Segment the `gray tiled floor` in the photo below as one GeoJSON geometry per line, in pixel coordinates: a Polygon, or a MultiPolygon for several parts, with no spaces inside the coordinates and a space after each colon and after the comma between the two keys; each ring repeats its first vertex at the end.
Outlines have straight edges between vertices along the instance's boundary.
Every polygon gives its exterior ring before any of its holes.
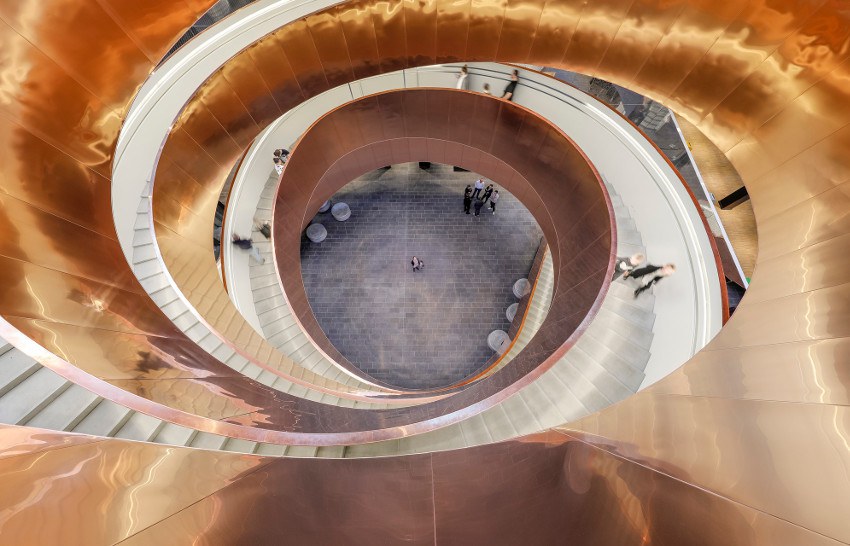
{"type": "Polygon", "coordinates": [[[302,271],[309,300],[320,325],[334,344],[350,361],[377,379],[404,388],[429,388],[450,384],[470,375],[492,356],[485,339],[491,330],[509,328],[504,311],[515,300],[510,289],[515,280],[528,274],[542,234],[530,213],[511,195],[502,189],[496,216],[489,213],[489,204],[478,218],[462,213],[462,189],[478,177],[473,173],[452,171],[451,167],[434,164],[429,171],[421,171],[416,164],[406,164],[368,174],[344,187],[333,199],[350,204],[353,213],[347,222],[336,222],[329,212],[316,217],[328,230],[327,240],[318,245],[302,239],[302,271]],[[424,271],[412,273],[409,260],[415,254],[426,263],[424,271]]]}

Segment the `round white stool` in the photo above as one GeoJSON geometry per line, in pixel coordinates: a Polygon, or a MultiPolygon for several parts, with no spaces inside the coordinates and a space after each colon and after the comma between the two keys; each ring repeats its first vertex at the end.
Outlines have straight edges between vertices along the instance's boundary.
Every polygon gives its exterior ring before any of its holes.
{"type": "Polygon", "coordinates": [[[331,203],[330,200],[324,202],[318,211],[320,213],[324,213],[328,211],[331,207],[331,203]]]}
{"type": "Polygon", "coordinates": [[[349,206],[345,203],[337,203],[332,206],[331,210],[332,214],[337,221],[345,221],[349,218],[351,214],[351,210],[349,206]]]}
{"type": "Polygon", "coordinates": [[[320,243],[326,238],[327,234],[327,229],[320,223],[314,223],[306,228],[306,234],[309,240],[314,243],[320,243]]]}
{"type": "Polygon", "coordinates": [[[514,283],[513,288],[513,294],[518,298],[522,298],[530,292],[531,288],[531,283],[525,278],[521,278],[514,283]]]}
{"type": "Polygon", "coordinates": [[[518,308],[518,303],[515,302],[508,307],[506,311],[506,317],[508,321],[512,322],[514,319],[516,315],[518,308]]]}
{"type": "Polygon", "coordinates": [[[505,352],[510,344],[510,338],[506,332],[502,330],[493,330],[488,336],[488,346],[495,352],[502,354],[505,352]]]}

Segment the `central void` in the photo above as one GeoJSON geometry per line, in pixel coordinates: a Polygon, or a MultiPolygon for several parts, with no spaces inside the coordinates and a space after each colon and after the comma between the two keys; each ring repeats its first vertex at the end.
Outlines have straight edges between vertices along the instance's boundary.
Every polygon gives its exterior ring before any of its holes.
{"type": "Polygon", "coordinates": [[[530,212],[514,197],[494,182],[501,195],[493,215],[488,202],[477,217],[463,213],[463,190],[480,176],[470,172],[456,172],[449,166],[434,164],[426,171],[413,162],[375,171],[350,182],[331,199],[333,203],[347,202],[353,212],[346,222],[337,222],[329,211],[314,218],[327,228],[327,237],[322,243],[312,243],[304,236],[301,248],[302,273],[308,299],[317,320],[331,342],[354,365],[377,380],[400,388],[425,389],[447,386],[467,378],[483,368],[496,355],[487,345],[487,334],[496,329],[508,331],[511,326],[504,311],[517,300],[512,293],[513,282],[528,275],[543,234],[530,212]],[[426,263],[423,271],[412,273],[410,262],[414,254],[426,263]]]}

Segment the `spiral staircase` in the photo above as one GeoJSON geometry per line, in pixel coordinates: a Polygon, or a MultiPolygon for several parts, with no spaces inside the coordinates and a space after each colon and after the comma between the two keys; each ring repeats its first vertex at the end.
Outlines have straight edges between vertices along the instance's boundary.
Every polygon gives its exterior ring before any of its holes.
{"type": "Polygon", "coordinates": [[[525,4],[254,2],[186,43],[142,83],[180,35],[214,3],[210,0],[140,2],[52,0],[37,5],[2,2],[4,98],[0,103],[0,210],[2,274],[0,372],[0,544],[444,543],[449,544],[850,544],[846,351],[847,135],[847,14],[832,2],[687,4],[578,2],[525,4]],[[311,212],[358,168],[421,153],[496,171],[541,222],[549,244],[508,357],[471,383],[421,393],[384,386],[351,366],[322,336],[300,291],[294,247],[311,212]],[[446,90],[459,60],[474,64],[472,82],[504,82],[517,62],[575,69],[635,89],[670,106],[714,141],[747,183],[759,226],[759,262],[749,292],[718,334],[723,274],[703,218],[670,164],[628,121],[595,100],[523,67],[515,105],[473,92],[446,90]],[[257,200],[234,198],[228,209],[274,222],[273,244],[254,236],[269,265],[224,264],[222,282],[209,238],[222,185],[234,166],[252,173],[267,129],[297,110],[304,127],[282,177],[244,176],[257,200]],[[643,250],[651,257],[681,252],[682,272],[655,295],[635,301],[628,283],[610,280],[613,257],[643,250]],[[133,149],[133,140],[150,141],[154,161],[133,149]],[[180,71],[200,80],[193,88],[168,78],[180,71]],[[147,133],[146,119],[158,118],[165,132],[147,133]],[[618,142],[623,154],[602,154],[618,142]]]}

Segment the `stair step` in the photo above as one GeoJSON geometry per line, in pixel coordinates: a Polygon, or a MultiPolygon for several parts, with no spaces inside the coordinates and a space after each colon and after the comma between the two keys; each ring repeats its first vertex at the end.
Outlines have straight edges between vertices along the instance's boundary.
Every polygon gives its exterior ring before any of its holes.
{"type": "Polygon", "coordinates": [[[73,428],[73,432],[102,436],[113,436],[134,413],[132,410],[114,403],[108,400],[103,399],[73,428]]]}
{"type": "Polygon", "coordinates": [[[203,449],[220,450],[229,438],[222,436],[200,431],[192,438],[190,445],[192,447],[203,449]]]}
{"type": "Polygon", "coordinates": [[[606,353],[604,359],[595,359],[585,350],[581,339],[570,351],[572,360],[577,361],[581,361],[592,362],[602,367],[633,393],[638,390],[645,376],[643,372],[636,369],[613,353],[606,353]]]}
{"type": "Polygon", "coordinates": [[[622,400],[634,393],[628,388],[615,376],[598,362],[589,358],[585,358],[578,350],[574,353],[570,351],[570,361],[578,372],[602,394],[606,399],[612,403],[622,400]]]}
{"type": "Polygon", "coordinates": [[[267,443],[260,443],[257,447],[255,454],[259,455],[270,456],[283,456],[286,450],[286,446],[282,445],[273,444],[267,443]]]}
{"type": "Polygon", "coordinates": [[[649,354],[648,350],[624,337],[610,328],[596,327],[592,324],[585,333],[585,336],[589,336],[601,343],[613,352],[621,355],[626,359],[630,361],[645,362],[649,360],[649,354]]]}
{"type": "Polygon", "coordinates": [[[49,404],[25,423],[26,426],[61,431],[70,431],[82,421],[102,400],[99,396],[76,384],[72,384],[49,404]]]}
{"type": "Polygon", "coordinates": [[[118,438],[142,441],[149,441],[154,438],[165,423],[161,420],[135,411],[134,413],[123,425],[114,436],[118,438]]]}
{"type": "Polygon", "coordinates": [[[133,259],[134,263],[143,262],[149,260],[153,260],[157,258],[156,249],[152,243],[147,245],[134,247],[133,252],[133,259]]]}
{"type": "Polygon", "coordinates": [[[0,355],[0,397],[4,395],[30,376],[42,368],[41,364],[20,351],[12,349],[0,355]]]}
{"type": "Polygon", "coordinates": [[[154,442],[172,445],[185,446],[189,444],[198,431],[193,429],[166,422],[159,430],[153,440],[154,442]]]}
{"type": "Polygon", "coordinates": [[[603,307],[598,313],[593,323],[596,328],[606,328],[614,331],[630,342],[649,351],[653,340],[653,334],[651,330],[647,330],[639,326],[625,318],[603,307]]]}
{"type": "Polygon", "coordinates": [[[6,393],[3,397],[0,406],[0,423],[11,424],[20,424],[29,420],[54,400],[72,384],[48,368],[41,367],[6,393]]]}
{"type": "Polygon", "coordinates": [[[229,438],[224,443],[222,450],[226,451],[250,454],[254,453],[258,446],[256,442],[241,439],[229,438]]]}

